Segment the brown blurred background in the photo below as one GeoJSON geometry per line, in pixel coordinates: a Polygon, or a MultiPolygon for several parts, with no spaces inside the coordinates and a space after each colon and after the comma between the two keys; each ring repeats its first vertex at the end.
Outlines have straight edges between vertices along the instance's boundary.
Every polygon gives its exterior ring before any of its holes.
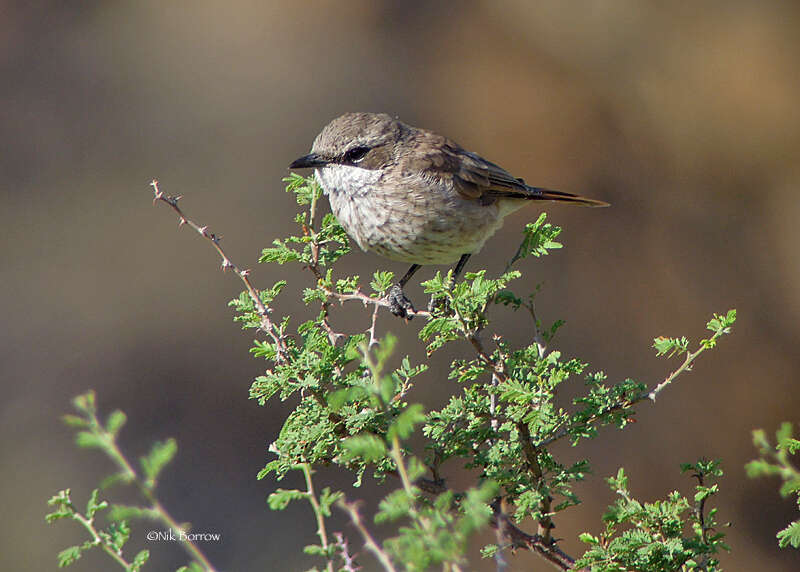
{"type": "MultiPolygon", "coordinates": [[[[79,504],[112,466],[97,452],[77,450],[59,418],[79,391],[95,388],[104,414],[119,406],[130,415],[121,443],[132,457],[144,454],[153,440],[175,436],[181,447],[161,486],[161,496],[177,517],[224,538],[204,547],[220,570],[301,570],[317,562],[301,554],[301,546],[315,541],[313,517],[304,504],[273,514],[264,501],[276,482],[255,480],[287,409],[277,402],[264,409],[246,398],[250,383],[264,365],[247,354],[253,335],[234,324],[225,303],[242,289],[233,276],[220,274],[215,254],[162,206],[152,207],[149,179],[158,177],[165,192],[184,195],[187,212],[223,235],[230,255],[243,266],[254,266],[261,247],[290,231],[295,206],[279,181],[325,123],[345,110],[383,111],[444,134],[534,183],[611,201],[607,211],[549,207],[550,219],[563,227],[563,252],[522,266],[530,283],[544,282],[539,311],[545,320],[566,319],[555,346],[606,371],[613,381],[629,377],[654,384],[678,364],[657,359],[649,345],[656,334],[700,337],[711,312],[738,308],[736,331],[652,406],[642,405],[638,422],[621,434],[606,428],[594,442],[558,449],[565,459],[594,458],[594,475],[577,488],[585,503],[556,520],[566,551],[579,554],[578,532],[600,530],[600,513],[613,499],[603,479],[625,465],[635,494],[645,500],[692,488],[677,466],[701,455],[723,459],[726,473],[717,503],[734,552],[722,558],[727,570],[797,570],[800,555],[776,547],[775,532],[798,515],[791,501],[779,498],[775,481],[745,479],[743,465],[754,456],[749,433],[758,426],[772,432],[783,419],[798,422],[800,307],[800,113],[800,4],[717,1],[694,6],[624,0],[592,3],[504,1],[430,4],[421,2],[169,2],[0,2],[0,142],[3,327],[0,359],[4,397],[0,425],[5,531],[0,537],[0,569],[55,570],[57,550],[85,539],[74,524],[45,525],[46,499],[68,485],[79,504]]],[[[470,266],[499,269],[535,208],[515,214],[470,266]]],[[[416,397],[434,408],[457,388],[445,379],[446,360],[471,352],[454,346],[421,382],[416,397]]],[[[154,555],[149,570],[170,570],[186,562],[178,546],[145,541],[146,524],[137,524],[129,553],[147,546],[154,555]]],[[[343,270],[369,275],[378,266],[402,273],[404,266],[358,252],[343,261],[343,270]]],[[[401,332],[404,352],[421,361],[417,321],[407,326],[384,316],[379,324],[401,332]]],[[[500,311],[499,326],[521,344],[530,337],[528,322],[500,311]]],[[[111,560],[95,554],[74,565],[74,570],[111,570],[111,560]]],[[[549,570],[545,562],[523,555],[512,560],[514,569],[549,570]]],[[[274,269],[256,268],[255,284],[272,284],[274,269]]],[[[347,476],[325,473],[321,476],[350,491],[347,476]]],[[[294,270],[287,277],[299,290],[309,277],[294,270]]],[[[330,527],[356,536],[338,513],[330,527]]],[[[476,558],[474,569],[493,569],[476,558]]]]}

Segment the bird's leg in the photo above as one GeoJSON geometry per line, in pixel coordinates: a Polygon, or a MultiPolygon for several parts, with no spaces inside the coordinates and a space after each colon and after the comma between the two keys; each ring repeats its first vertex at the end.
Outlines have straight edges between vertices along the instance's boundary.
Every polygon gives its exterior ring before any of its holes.
{"type": "Polygon", "coordinates": [[[471,253],[467,253],[462,255],[455,267],[453,271],[453,275],[451,284],[449,285],[451,289],[461,274],[467,262],[471,255],[471,253]]]}
{"type": "MultiPolygon", "coordinates": [[[[449,285],[449,289],[452,290],[458,278],[462,272],[467,262],[471,255],[471,252],[466,254],[463,254],[454,268],[452,274],[452,279],[449,285]]],[[[429,302],[428,308],[431,312],[442,305],[443,299],[434,297],[436,296],[434,294],[429,302]]]]}
{"type": "Polygon", "coordinates": [[[411,278],[414,274],[421,266],[418,264],[413,264],[399,282],[393,285],[388,294],[387,299],[390,305],[389,310],[394,315],[403,318],[411,319],[415,311],[411,302],[405,295],[403,289],[405,285],[411,278]],[[409,315],[409,309],[412,315],[409,315]]]}

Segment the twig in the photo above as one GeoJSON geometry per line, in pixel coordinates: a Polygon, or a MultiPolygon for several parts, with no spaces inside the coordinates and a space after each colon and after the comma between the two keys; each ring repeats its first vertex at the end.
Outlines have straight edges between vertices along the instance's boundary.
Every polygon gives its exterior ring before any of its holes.
{"type": "Polygon", "coordinates": [[[374,539],[364,525],[358,512],[357,504],[353,503],[348,503],[341,498],[336,504],[348,513],[351,520],[360,533],[365,543],[365,547],[374,554],[381,564],[384,570],[391,572],[397,572],[388,556],[377,544],[374,539]]]}
{"type": "Polygon", "coordinates": [[[544,338],[539,327],[539,321],[537,317],[532,298],[530,303],[523,303],[523,305],[529,312],[532,318],[534,326],[534,342],[536,343],[540,359],[544,357],[546,353],[547,343],[544,338]]]}
{"type": "MultiPolygon", "coordinates": [[[[687,371],[691,371],[691,365],[696,358],[708,348],[702,344],[698,350],[692,353],[687,353],[684,362],[651,390],[646,390],[624,401],[620,401],[613,405],[596,413],[583,422],[582,425],[589,425],[601,417],[609,413],[630,407],[645,400],[655,402],[657,395],[668,386],[682,373],[687,371]]],[[[534,445],[538,448],[546,446],[569,435],[571,429],[568,427],[534,445]]]]}
{"type": "Polygon", "coordinates": [[[506,533],[499,526],[495,530],[495,536],[498,544],[498,548],[494,555],[494,558],[497,572],[505,572],[509,570],[507,561],[503,552],[505,547],[504,545],[506,538],[506,533]]]}
{"type": "Polygon", "coordinates": [[[421,514],[417,508],[415,499],[417,495],[414,489],[414,484],[410,479],[407,470],[403,461],[403,455],[399,439],[396,432],[392,439],[392,446],[389,453],[395,463],[399,477],[406,493],[409,498],[409,513],[411,517],[417,521],[424,531],[429,532],[431,524],[430,520],[421,514]]]}
{"type": "MultiPolygon", "coordinates": [[[[545,494],[539,504],[539,509],[542,515],[538,523],[538,535],[528,535],[509,522],[501,509],[498,513],[504,516],[498,521],[500,534],[505,535],[505,531],[509,531],[508,537],[512,548],[520,547],[535,551],[559,567],[566,563],[561,569],[571,569],[574,560],[557,547],[551,535],[551,531],[554,526],[550,515],[552,498],[545,494]],[[526,542],[518,545],[520,538],[526,538],[526,542]]],[[[481,360],[491,368],[493,389],[508,379],[502,362],[494,359],[487,353],[479,336],[479,332],[468,332],[467,337],[481,360]]],[[[534,446],[526,423],[519,422],[517,426],[528,468],[537,483],[541,482],[543,476],[537,453],[538,446],[534,446]]],[[[539,331],[534,310],[532,306],[527,306],[533,318],[536,332],[535,337],[540,358],[544,356],[546,348],[539,331]]],[[[499,424],[496,411],[496,398],[494,390],[490,397],[490,408],[491,426],[495,431],[499,424]]],[[[497,561],[498,569],[502,569],[502,561],[497,561]]],[[[495,335],[495,343],[500,338],[495,335]]],[[[500,505],[504,502],[500,497],[500,505]]]]}
{"type": "Polygon", "coordinates": [[[282,333],[269,318],[270,311],[261,300],[259,291],[253,286],[249,279],[250,269],[242,269],[231,261],[222,248],[220,242],[221,238],[213,233],[209,232],[207,226],[201,226],[187,216],[178,205],[181,195],[173,196],[164,194],[159,188],[158,181],[154,179],[150,184],[154,190],[154,204],[160,201],[171,207],[179,217],[179,226],[187,225],[203,237],[209,240],[221,258],[222,262],[221,267],[223,271],[230,269],[237,275],[244,284],[255,307],[261,323],[260,329],[269,335],[274,341],[276,353],[276,361],[284,361],[288,350],[282,333]]]}
{"type": "Polygon", "coordinates": [[[339,553],[343,562],[342,570],[346,572],[357,572],[362,569],[356,564],[354,556],[350,555],[347,539],[340,532],[336,532],[334,535],[336,539],[336,544],[339,548],[339,553]]]}
{"type": "MultiPolygon", "coordinates": [[[[508,563],[505,557],[504,552],[508,545],[508,533],[505,525],[506,521],[503,519],[498,520],[494,519],[491,523],[495,525],[495,535],[498,548],[494,556],[497,572],[506,572],[508,569],[508,563]]],[[[499,511],[504,511],[505,507],[505,499],[501,497],[496,502],[499,511]]],[[[491,506],[495,509],[495,503],[491,506]]]]}
{"type": "MultiPolygon", "coordinates": [[[[94,430],[104,441],[104,449],[111,458],[123,472],[126,481],[134,483],[142,495],[150,505],[150,510],[163,523],[172,530],[180,531],[185,529],[170,514],[163,505],[159,502],[154,493],[155,483],[150,484],[142,479],[126,458],[117,444],[115,436],[105,429],[93,409],[88,409],[85,411],[94,430]]],[[[207,572],[215,572],[215,569],[206,556],[194,542],[188,541],[180,543],[189,556],[204,567],[207,572]]]]}
{"type": "MultiPolygon", "coordinates": [[[[336,300],[342,304],[351,301],[357,301],[362,302],[364,306],[371,305],[382,307],[389,308],[390,304],[386,298],[374,298],[358,290],[352,293],[339,293],[323,287],[323,291],[331,298],[336,300]]],[[[427,317],[432,316],[430,312],[426,310],[416,310],[409,316],[418,316],[427,317]]]]}
{"type": "Polygon", "coordinates": [[[502,527],[505,536],[509,541],[509,546],[512,550],[517,549],[525,549],[535,552],[543,557],[560,570],[573,570],[575,560],[560,549],[552,539],[546,540],[539,535],[530,535],[519,529],[501,509],[497,502],[493,506],[494,513],[490,524],[496,528],[502,527]]]}
{"type": "MultiPolygon", "coordinates": [[[[516,424],[527,466],[536,483],[537,487],[541,485],[544,476],[539,461],[537,449],[533,445],[529,429],[527,424],[523,422],[517,422],[516,424]]],[[[552,540],[551,535],[551,531],[554,526],[551,516],[551,505],[552,499],[549,494],[544,494],[544,491],[540,491],[542,498],[539,502],[539,510],[541,516],[538,522],[538,535],[544,543],[549,544],[552,540]]]]}
{"type": "MultiPolygon", "coordinates": [[[[311,466],[307,463],[302,463],[302,468],[306,483],[308,499],[312,507],[316,517],[318,527],[317,532],[323,549],[327,552],[329,546],[324,519],[320,504],[317,499],[313,484],[311,466]]],[[[329,572],[334,572],[333,562],[329,556],[326,556],[327,561],[326,570],[329,572]]]]}
{"type": "Polygon", "coordinates": [[[80,523],[89,532],[93,539],[93,543],[99,546],[121,566],[126,570],[131,570],[132,564],[127,562],[122,555],[121,549],[112,548],[109,542],[103,538],[94,526],[94,518],[87,518],[77,511],[70,500],[69,504],[73,511],[72,518],[80,523]]]}
{"type": "Polygon", "coordinates": [[[673,382],[676,377],[685,371],[690,371],[692,362],[702,353],[708,348],[705,345],[701,345],[694,353],[687,352],[686,358],[681,366],[674,371],[663,381],[653,388],[649,393],[641,395],[636,401],[640,401],[647,398],[654,402],[661,391],[673,382]]]}
{"type": "Polygon", "coordinates": [[[370,328],[367,330],[369,334],[368,350],[378,343],[376,336],[376,326],[378,311],[381,306],[375,305],[372,313],[371,324],[370,328]]]}
{"type": "MultiPolygon", "coordinates": [[[[327,335],[332,346],[336,346],[339,339],[346,337],[346,335],[335,331],[330,324],[329,319],[329,302],[326,301],[321,303],[321,324],[327,335]]],[[[338,373],[340,368],[336,367],[338,373]]]]}
{"type": "Polygon", "coordinates": [[[490,407],[491,427],[494,432],[498,431],[499,422],[496,416],[497,400],[497,389],[500,383],[500,380],[497,372],[493,371],[492,376],[491,383],[493,390],[490,395],[490,407]]]}

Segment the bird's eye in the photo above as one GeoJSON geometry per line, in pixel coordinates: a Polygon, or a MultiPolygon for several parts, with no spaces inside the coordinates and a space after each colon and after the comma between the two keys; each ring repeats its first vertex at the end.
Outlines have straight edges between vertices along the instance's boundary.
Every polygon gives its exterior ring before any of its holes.
{"type": "Polygon", "coordinates": [[[357,146],[347,151],[344,156],[345,160],[349,162],[356,163],[362,160],[370,150],[368,147],[362,146],[357,146]]]}

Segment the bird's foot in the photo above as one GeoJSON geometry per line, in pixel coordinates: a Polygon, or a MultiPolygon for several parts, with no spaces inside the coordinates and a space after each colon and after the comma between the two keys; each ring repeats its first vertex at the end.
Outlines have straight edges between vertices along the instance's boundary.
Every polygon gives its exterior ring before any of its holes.
{"type": "Polygon", "coordinates": [[[415,310],[410,300],[405,295],[402,287],[398,284],[394,284],[387,295],[387,300],[389,303],[389,310],[394,315],[408,320],[412,319],[415,312],[415,310]]]}
{"type": "Polygon", "coordinates": [[[446,297],[442,296],[438,297],[432,296],[429,302],[427,307],[428,311],[432,314],[437,311],[444,313],[448,313],[450,309],[450,305],[449,301],[446,297]]]}

